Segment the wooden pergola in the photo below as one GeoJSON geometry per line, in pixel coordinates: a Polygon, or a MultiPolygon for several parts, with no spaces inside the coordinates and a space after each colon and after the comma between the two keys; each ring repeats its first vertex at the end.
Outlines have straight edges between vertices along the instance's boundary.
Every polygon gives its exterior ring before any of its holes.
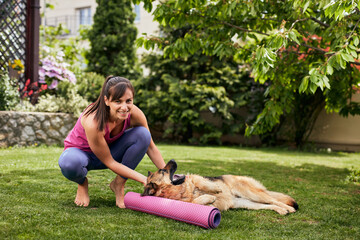
{"type": "Polygon", "coordinates": [[[23,87],[26,80],[28,79],[32,82],[38,81],[39,57],[39,37],[40,15],[40,0],[0,0],[0,70],[7,70],[9,66],[7,62],[17,59],[21,60],[25,67],[25,71],[23,75],[19,77],[20,87],[23,87]]]}

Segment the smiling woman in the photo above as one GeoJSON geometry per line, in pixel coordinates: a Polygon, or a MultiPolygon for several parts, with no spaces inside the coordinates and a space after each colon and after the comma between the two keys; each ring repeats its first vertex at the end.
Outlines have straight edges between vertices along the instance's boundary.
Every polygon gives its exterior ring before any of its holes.
{"type": "Polygon", "coordinates": [[[127,119],[128,116],[130,111],[133,106],[133,91],[132,91],[128,88],[127,88],[122,96],[123,97],[117,98],[119,99],[114,98],[108,99],[105,95],[105,102],[106,106],[110,107],[110,121],[114,121],[114,123],[117,119],[121,119],[123,120],[127,119]]]}
{"type": "Polygon", "coordinates": [[[163,168],[165,164],[160,152],[155,145],[151,136],[146,118],[142,111],[133,103],[134,93],[134,89],[129,80],[125,78],[119,77],[109,76],[103,85],[101,93],[96,102],[92,104],[82,113],[74,127],[67,137],[64,142],[65,148],[59,159],[59,165],[64,176],[70,180],[78,183],[78,188],[75,203],[79,206],[88,206],[90,202],[88,192],[88,182],[87,175],[88,171],[98,169],[109,169],[117,174],[116,178],[111,182],[110,187],[116,196],[116,205],[121,208],[124,208],[124,187],[125,183],[128,178],[132,179],[146,185],[146,177],[134,170],[146,153],[152,161],[159,169],[163,168]]]}

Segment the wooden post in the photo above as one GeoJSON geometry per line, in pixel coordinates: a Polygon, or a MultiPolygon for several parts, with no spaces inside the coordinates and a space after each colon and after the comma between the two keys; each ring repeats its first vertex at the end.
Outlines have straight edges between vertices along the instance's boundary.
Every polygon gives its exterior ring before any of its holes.
{"type": "Polygon", "coordinates": [[[27,7],[26,30],[26,49],[25,72],[25,78],[30,80],[30,82],[37,82],[39,78],[38,72],[40,59],[39,58],[39,38],[40,16],[40,5],[39,0],[27,0],[27,7]]]}

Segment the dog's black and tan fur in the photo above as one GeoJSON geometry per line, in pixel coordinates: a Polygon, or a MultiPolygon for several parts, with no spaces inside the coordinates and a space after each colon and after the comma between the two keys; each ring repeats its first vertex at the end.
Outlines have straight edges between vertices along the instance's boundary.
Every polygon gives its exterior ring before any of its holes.
{"type": "Polygon", "coordinates": [[[146,185],[142,196],[155,196],[178,200],[205,205],[209,205],[217,208],[222,211],[232,208],[261,209],[268,209],[273,210],[282,215],[295,212],[299,207],[294,199],[287,195],[280,193],[267,190],[263,185],[251,177],[228,175],[223,175],[219,177],[204,177],[197,175],[190,175],[184,176],[174,175],[177,168],[177,164],[174,160],[170,160],[167,164],[164,169],[161,169],[154,173],[149,172],[146,185]]]}

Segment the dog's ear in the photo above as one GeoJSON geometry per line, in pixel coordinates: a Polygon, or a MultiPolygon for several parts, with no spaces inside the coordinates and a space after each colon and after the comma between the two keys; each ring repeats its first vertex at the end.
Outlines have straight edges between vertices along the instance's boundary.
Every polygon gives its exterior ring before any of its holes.
{"type": "Polygon", "coordinates": [[[177,164],[174,159],[171,159],[166,165],[164,169],[168,171],[169,171],[170,175],[169,178],[170,176],[170,180],[173,184],[174,179],[173,178],[174,174],[177,169],[177,164]]]}
{"type": "Polygon", "coordinates": [[[155,195],[156,191],[157,190],[147,187],[145,187],[144,192],[140,195],[143,196],[151,196],[155,195]]]}
{"type": "Polygon", "coordinates": [[[149,171],[148,171],[148,177],[153,173],[149,171]]]}
{"type": "Polygon", "coordinates": [[[175,172],[177,168],[177,165],[174,159],[171,159],[166,165],[164,168],[165,170],[169,170],[175,172]]]}
{"type": "Polygon", "coordinates": [[[186,177],[185,175],[181,175],[175,174],[173,177],[172,184],[175,185],[179,185],[185,182],[186,177]]]}

